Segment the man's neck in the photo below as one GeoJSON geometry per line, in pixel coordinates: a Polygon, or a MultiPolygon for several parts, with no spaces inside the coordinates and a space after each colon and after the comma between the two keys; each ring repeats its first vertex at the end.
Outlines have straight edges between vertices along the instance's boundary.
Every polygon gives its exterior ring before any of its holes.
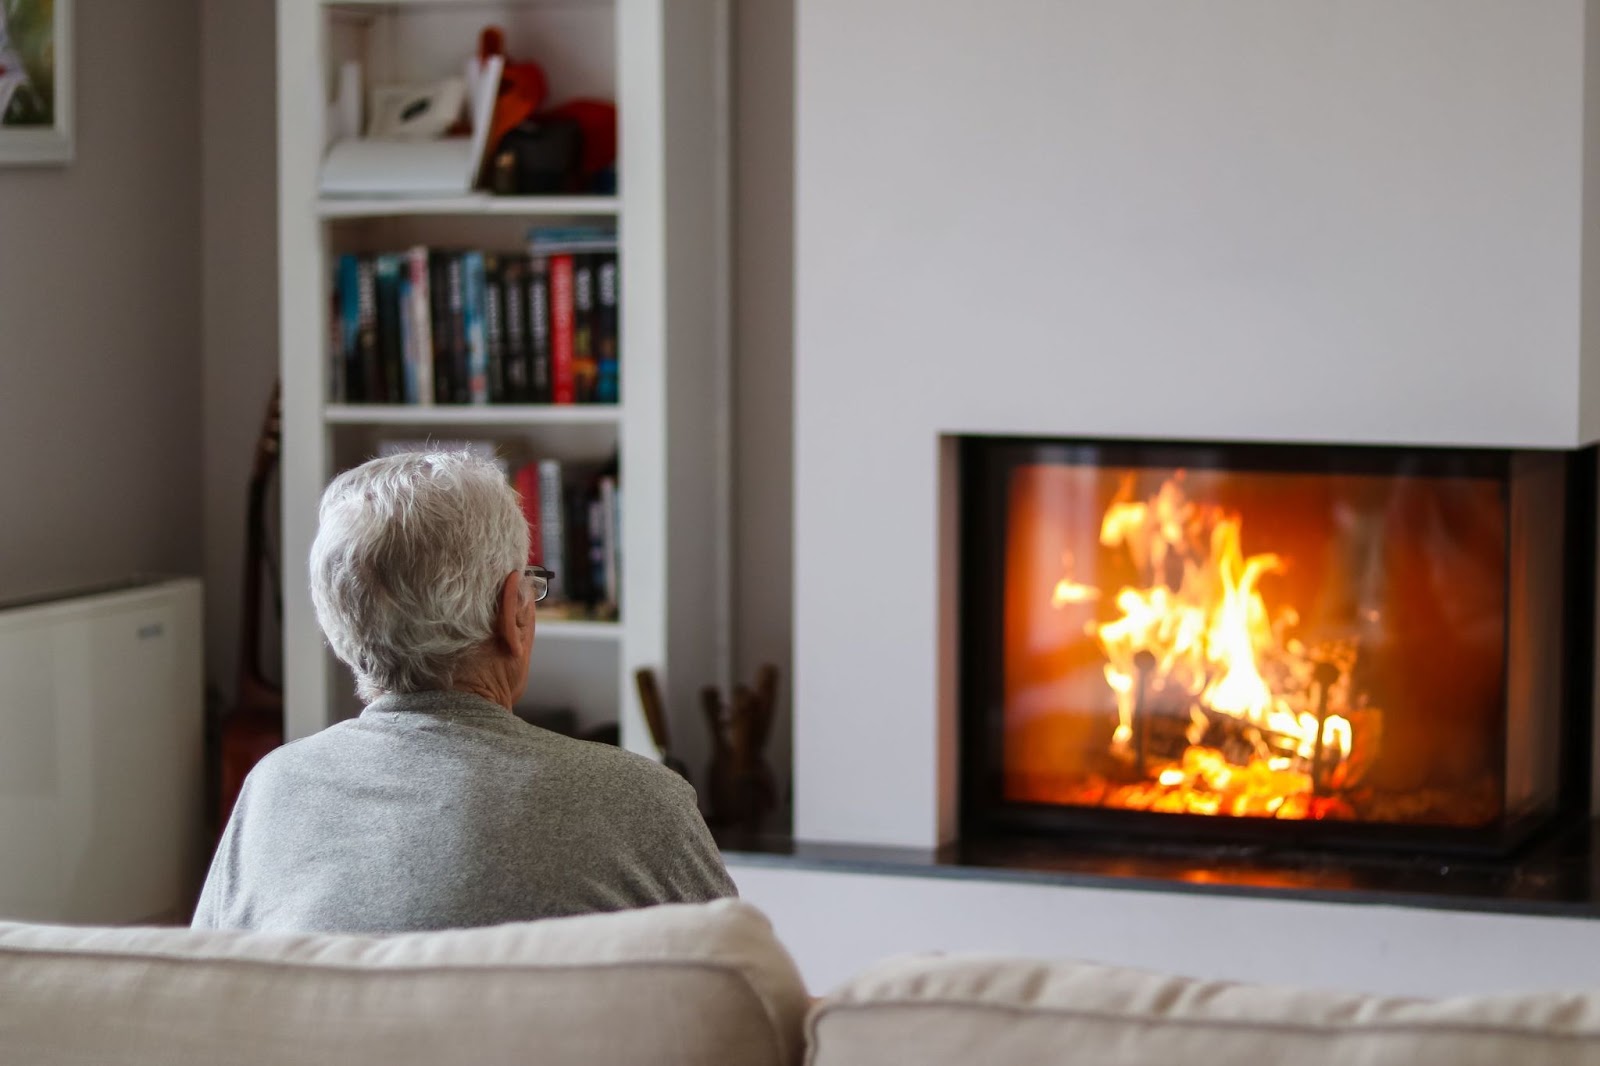
{"type": "Polygon", "coordinates": [[[513,711],[515,700],[508,692],[509,686],[489,679],[473,678],[458,679],[451,690],[473,694],[506,709],[508,713],[513,711]]]}

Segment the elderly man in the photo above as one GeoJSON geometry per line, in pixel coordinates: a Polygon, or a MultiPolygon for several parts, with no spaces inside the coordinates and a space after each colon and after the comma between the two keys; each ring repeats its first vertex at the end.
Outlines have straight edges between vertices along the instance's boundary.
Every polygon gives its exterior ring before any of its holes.
{"type": "Polygon", "coordinates": [[[452,928],[716,898],[735,894],[686,781],[648,759],[537,729],[510,713],[526,682],[535,629],[535,603],[545,592],[546,572],[527,567],[529,535],[517,498],[493,463],[464,453],[434,453],[376,459],[335,478],[323,495],[310,563],[316,616],[332,650],[353,670],[365,708],[360,716],[274,751],[249,774],[215,856],[193,922],[196,927],[291,931],[380,932],[452,928]]]}

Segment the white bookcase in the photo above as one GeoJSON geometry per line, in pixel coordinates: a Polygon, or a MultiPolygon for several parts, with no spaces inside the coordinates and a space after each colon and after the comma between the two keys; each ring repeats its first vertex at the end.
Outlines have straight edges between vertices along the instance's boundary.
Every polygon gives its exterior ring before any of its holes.
{"type": "Polygon", "coordinates": [[[316,625],[305,577],[320,493],[333,474],[374,454],[379,440],[422,437],[491,440],[520,456],[590,461],[618,453],[623,487],[621,615],[618,622],[539,620],[527,701],[531,706],[571,706],[585,725],[618,720],[626,748],[654,754],[632,681],[636,668],[653,667],[662,678],[672,710],[675,747],[700,771],[706,749],[695,694],[703,683],[726,684],[730,657],[728,233],[728,0],[278,0],[281,370],[283,386],[282,537],[284,569],[286,727],[293,740],[359,711],[348,672],[327,651],[316,625]],[[328,397],[331,263],[340,252],[397,250],[416,243],[511,251],[523,248],[530,225],[615,219],[621,242],[620,394],[618,406],[336,406],[328,397]],[[459,72],[482,26],[504,27],[511,55],[543,64],[555,103],[578,95],[614,99],[620,112],[617,196],[318,199],[318,174],[324,147],[324,117],[339,63],[359,57],[371,82],[425,80],[459,72]]]}

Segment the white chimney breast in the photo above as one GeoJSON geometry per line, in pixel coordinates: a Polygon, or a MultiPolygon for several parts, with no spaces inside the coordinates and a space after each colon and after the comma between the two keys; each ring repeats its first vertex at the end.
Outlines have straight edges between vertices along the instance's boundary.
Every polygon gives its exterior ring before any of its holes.
{"type": "Polygon", "coordinates": [[[1584,334],[1585,270],[1585,166],[1586,33],[1596,24],[1582,0],[1001,0],[971,2],[809,0],[797,6],[796,681],[796,835],[808,839],[928,846],[953,835],[949,694],[937,681],[939,662],[956,651],[939,632],[939,570],[955,563],[939,541],[939,435],[951,433],[1568,448],[1600,437],[1600,361],[1584,334]]]}

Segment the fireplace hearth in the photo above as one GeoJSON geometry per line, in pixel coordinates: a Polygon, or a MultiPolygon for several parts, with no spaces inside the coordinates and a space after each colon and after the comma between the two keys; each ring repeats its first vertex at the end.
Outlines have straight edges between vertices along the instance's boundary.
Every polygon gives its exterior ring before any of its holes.
{"type": "Polygon", "coordinates": [[[966,438],[962,443],[962,836],[970,840],[1016,832],[1246,841],[1272,844],[1508,853],[1537,832],[1588,806],[1587,737],[1594,608],[1594,453],[1584,452],[966,438]]]}

